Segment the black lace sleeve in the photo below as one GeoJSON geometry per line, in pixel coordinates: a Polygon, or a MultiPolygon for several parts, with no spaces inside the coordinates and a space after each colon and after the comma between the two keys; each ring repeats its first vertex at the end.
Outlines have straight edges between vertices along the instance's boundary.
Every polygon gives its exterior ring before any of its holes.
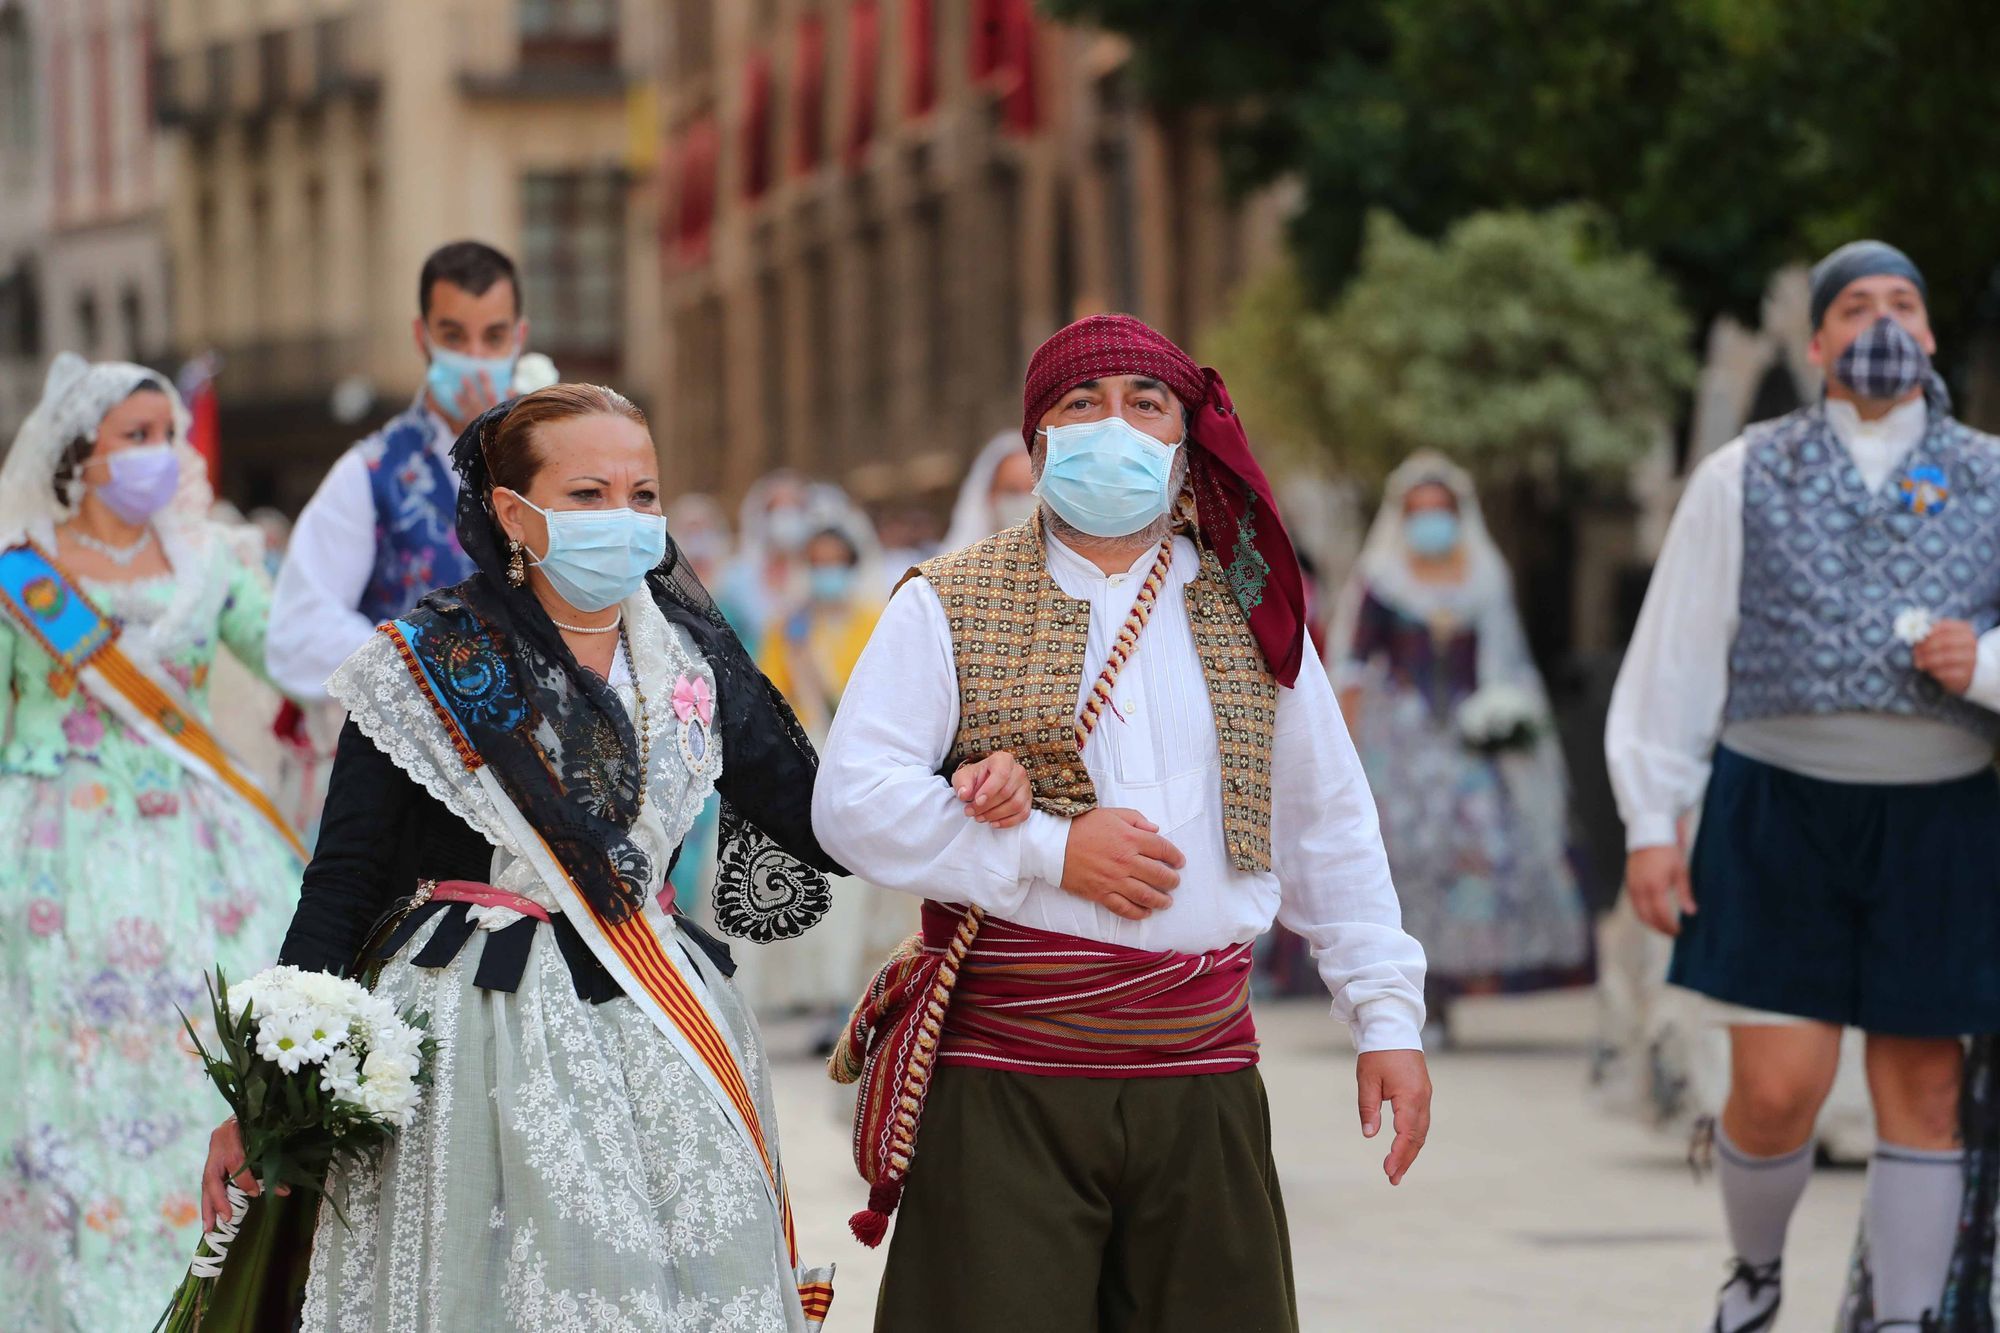
{"type": "Polygon", "coordinates": [[[820,845],[812,827],[811,808],[818,757],[788,704],[755,664],[699,584],[671,551],[666,575],[655,575],[657,600],[668,618],[687,632],[710,665],[717,679],[718,735],[724,754],[715,899],[716,923],[728,934],[757,941],[796,936],[817,922],[831,905],[826,875],[847,873],[820,845]]]}

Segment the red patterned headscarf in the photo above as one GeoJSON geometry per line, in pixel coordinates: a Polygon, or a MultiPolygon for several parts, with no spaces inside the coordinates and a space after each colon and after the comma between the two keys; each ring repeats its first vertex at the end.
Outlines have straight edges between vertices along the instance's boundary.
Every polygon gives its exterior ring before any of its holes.
{"type": "Polygon", "coordinates": [[[1078,320],[1049,337],[1031,358],[1024,389],[1023,439],[1032,446],[1039,419],[1077,384],[1118,374],[1157,378],[1180,398],[1188,410],[1189,471],[1201,536],[1214,552],[1276,679],[1286,688],[1295,683],[1305,649],[1305,601],[1302,572],[1267,479],[1254,457],[1221,377],[1211,368],[1201,367],[1173,342],[1129,314],[1100,314],[1078,320]]]}

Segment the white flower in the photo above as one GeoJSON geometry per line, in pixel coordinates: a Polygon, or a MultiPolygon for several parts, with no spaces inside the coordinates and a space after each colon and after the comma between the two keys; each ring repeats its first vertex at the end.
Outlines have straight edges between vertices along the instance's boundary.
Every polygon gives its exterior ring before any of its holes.
{"type": "Polygon", "coordinates": [[[369,1035],[372,1041],[375,1034],[403,1026],[396,1010],[387,1000],[370,992],[364,992],[356,1002],[354,1013],[354,1024],[358,1030],[369,1035]]]}
{"type": "Polygon", "coordinates": [[[551,359],[544,354],[531,352],[517,358],[511,389],[515,395],[523,395],[560,382],[560,375],[551,359]]]}
{"type": "Polygon", "coordinates": [[[323,1091],[342,1101],[357,1102],[360,1087],[359,1060],[352,1048],[343,1046],[333,1051],[327,1058],[323,1067],[320,1085],[323,1091]]]}
{"type": "Polygon", "coordinates": [[[371,1054],[368,1061],[364,1062],[358,1100],[365,1110],[399,1127],[406,1124],[413,1113],[419,1097],[419,1090],[414,1081],[414,1067],[406,1062],[385,1061],[377,1068],[377,1057],[371,1054]]]}
{"type": "Polygon", "coordinates": [[[1485,744],[1522,730],[1538,726],[1543,720],[1540,702],[1531,692],[1510,684],[1497,683],[1479,689],[1462,702],[1456,712],[1456,721],[1462,739],[1473,745],[1485,744]]]}
{"type": "Polygon", "coordinates": [[[344,1019],[354,1014],[360,1000],[370,994],[356,983],[325,972],[300,972],[287,987],[287,991],[305,1004],[344,1019]]]}
{"type": "Polygon", "coordinates": [[[377,1049],[371,1051],[361,1063],[361,1072],[364,1083],[379,1079],[409,1081],[414,1079],[416,1071],[416,1061],[408,1055],[377,1049]]]}
{"type": "Polygon", "coordinates": [[[375,1029],[370,1035],[369,1048],[371,1058],[378,1055],[396,1063],[409,1065],[413,1068],[417,1065],[423,1032],[398,1021],[385,1027],[375,1029]]]}
{"type": "Polygon", "coordinates": [[[336,1047],[346,1042],[349,1036],[349,1020],[346,1014],[311,1005],[301,1010],[298,1015],[309,1031],[308,1050],[305,1058],[310,1062],[320,1062],[336,1047]]]}
{"type": "Polygon", "coordinates": [[[294,1073],[310,1059],[309,1050],[314,1044],[310,1019],[302,1015],[281,1013],[264,1016],[258,1025],[257,1052],[261,1057],[274,1063],[285,1073],[294,1073]]]}
{"type": "Polygon", "coordinates": [[[1934,613],[1923,607],[1909,607],[1898,613],[1893,623],[1893,633],[1898,640],[1906,645],[1914,647],[1926,640],[1934,628],[1935,620],[1934,613]]]}

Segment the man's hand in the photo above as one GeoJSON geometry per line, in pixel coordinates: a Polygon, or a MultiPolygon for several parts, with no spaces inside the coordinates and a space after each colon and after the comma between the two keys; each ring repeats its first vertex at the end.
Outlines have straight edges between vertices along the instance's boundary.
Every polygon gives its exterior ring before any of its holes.
{"type": "Polygon", "coordinates": [[[1003,829],[1017,826],[1026,820],[1032,808],[1032,786],[1026,770],[1009,751],[997,751],[981,760],[962,765],[953,775],[952,786],[967,815],[975,820],[1003,829]]]}
{"type": "Polygon", "coordinates": [[[1140,920],[1170,905],[1169,892],[1179,885],[1178,869],[1185,864],[1185,857],[1136,810],[1098,808],[1072,819],[1060,887],[1068,893],[1098,904],[1126,920],[1140,920]]]}
{"type": "Polygon", "coordinates": [[[1635,849],[1629,853],[1626,871],[1626,889],[1636,913],[1647,926],[1669,936],[1679,935],[1681,915],[1692,915],[1697,911],[1685,855],[1678,845],[1657,845],[1635,849]]]}
{"type": "Polygon", "coordinates": [[[1360,1054],[1357,1065],[1360,1122],[1364,1137],[1373,1139],[1382,1127],[1381,1108],[1386,1101],[1392,1109],[1394,1136],[1383,1167],[1392,1185],[1399,1185],[1423,1147],[1430,1128],[1432,1089],[1424,1053],[1416,1050],[1384,1050],[1360,1054]]]}
{"type": "Polygon", "coordinates": [[[460,432],[475,419],[502,400],[503,394],[500,386],[496,386],[488,372],[482,369],[471,381],[462,380],[452,402],[438,402],[449,425],[460,432]]]}
{"type": "Polygon", "coordinates": [[[1964,620],[1938,620],[1928,636],[1912,648],[1913,664],[1920,670],[1930,675],[1953,694],[1964,694],[1972,683],[1977,663],[1978,638],[1971,625],[1964,620]]]}

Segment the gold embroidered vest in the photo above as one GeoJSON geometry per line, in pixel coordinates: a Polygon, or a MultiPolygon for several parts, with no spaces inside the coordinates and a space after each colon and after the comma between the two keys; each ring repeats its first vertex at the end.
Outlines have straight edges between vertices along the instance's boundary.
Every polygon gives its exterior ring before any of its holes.
{"type": "MultiPolygon", "coordinates": [[[[1049,573],[1038,523],[1033,521],[917,567],[937,594],[948,620],[960,693],[960,720],[947,770],[1002,749],[1012,752],[1030,775],[1037,808],[1070,818],[1097,807],[1095,787],[1076,749],[1074,723],[1086,665],[1090,605],[1065,594],[1049,573]]],[[[1268,871],[1271,866],[1271,774],[1278,686],[1212,553],[1198,543],[1202,569],[1183,589],[1220,743],[1224,831],[1232,863],[1240,871],[1268,871]]]]}

